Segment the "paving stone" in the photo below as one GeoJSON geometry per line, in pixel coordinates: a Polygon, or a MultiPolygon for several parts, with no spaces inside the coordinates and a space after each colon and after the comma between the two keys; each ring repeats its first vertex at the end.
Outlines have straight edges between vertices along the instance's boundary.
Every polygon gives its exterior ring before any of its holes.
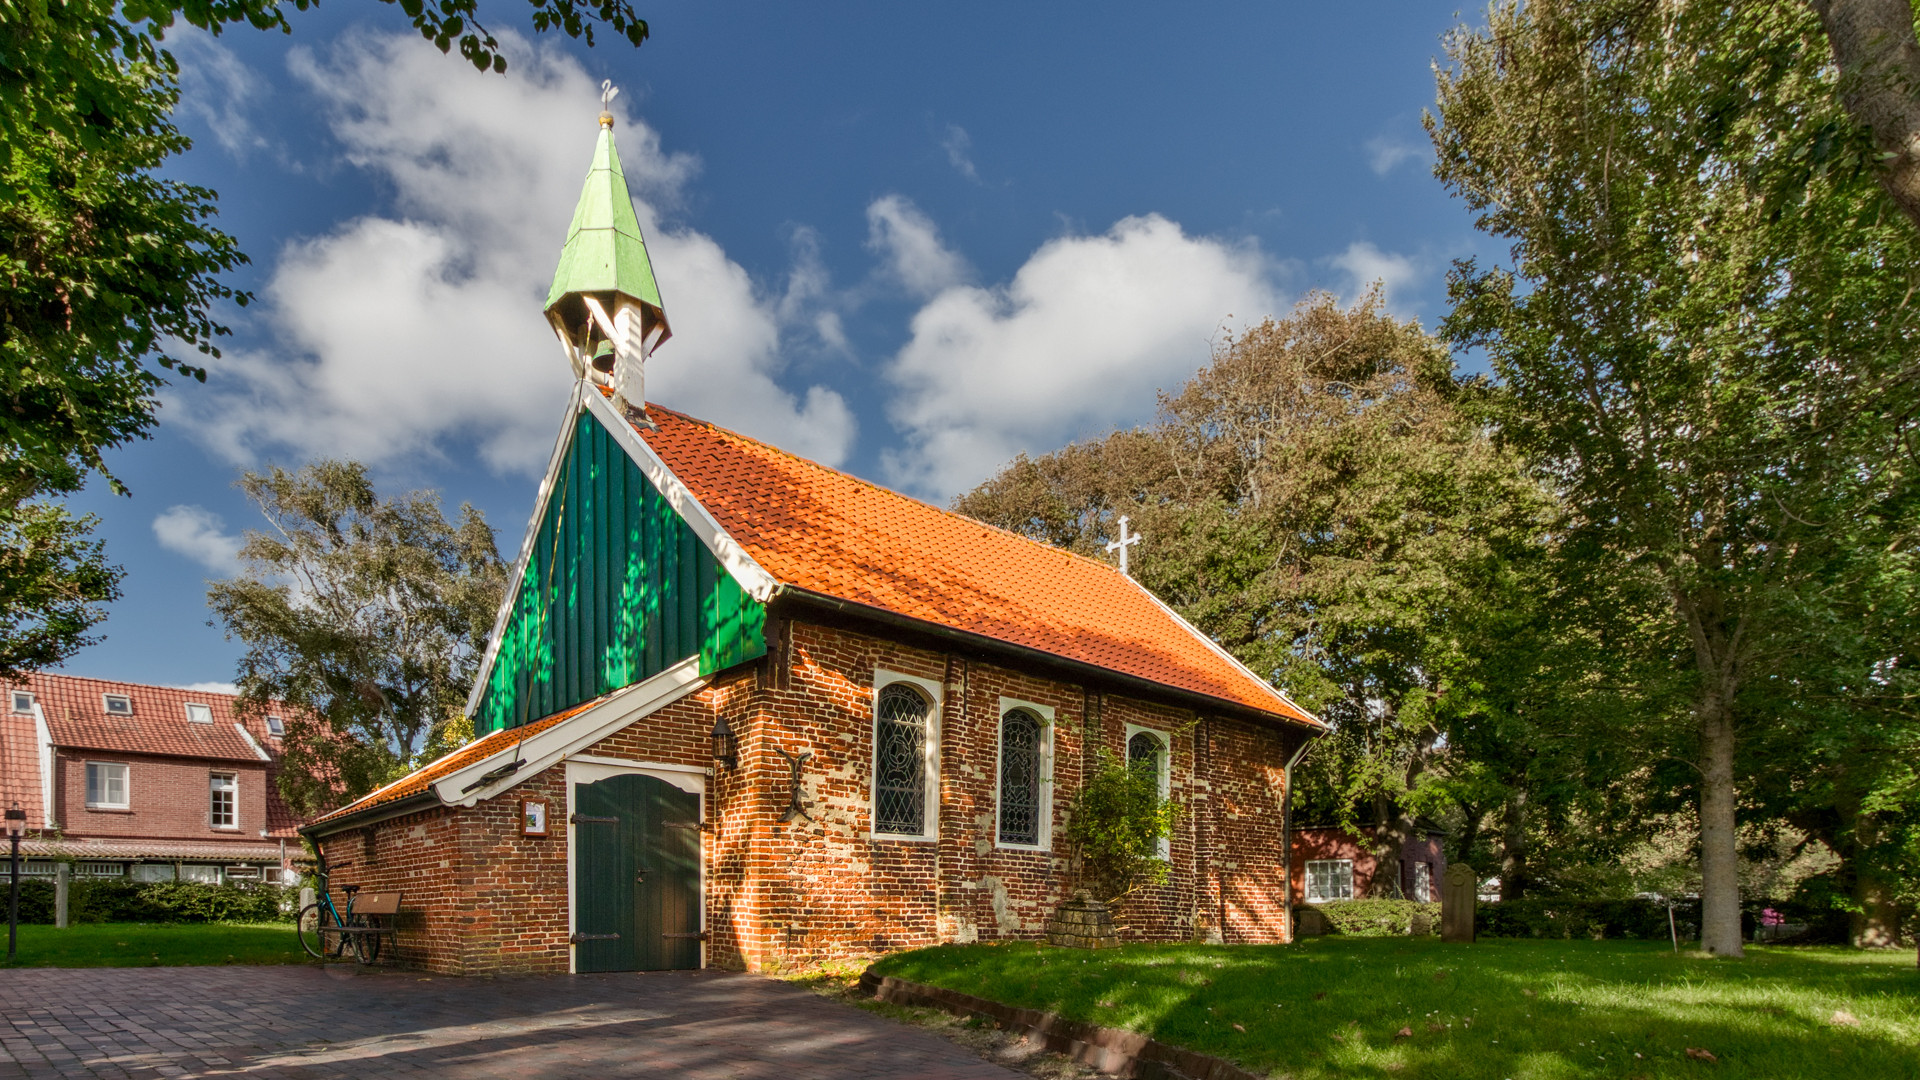
{"type": "Polygon", "coordinates": [[[480,979],[426,978],[406,972],[360,972],[344,966],[12,970],[0,984],[0,1080],[149,1080],[161,1077],[247,1076],[250,1080],[317,1080],[328,1077],[402,1076],[422,1080],[504,1080],[509,1077],[681,1077],[745,1080],[904,1078],[935,1080],[1010,1080],[1020,1075],[977,1058],[941,1038],[759,976],[711,971],[480,979]]]}

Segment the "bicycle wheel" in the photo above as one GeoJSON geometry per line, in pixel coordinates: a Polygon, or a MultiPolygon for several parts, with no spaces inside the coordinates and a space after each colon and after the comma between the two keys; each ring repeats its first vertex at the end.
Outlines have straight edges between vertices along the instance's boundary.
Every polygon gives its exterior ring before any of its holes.
{"type": "MultiPolygon", "coordinates": [[[[354,934],[352,945],[357,962],[363,965],[372,965],[377,961],[381,950],[381,937],[370,934],[354,934]]],[[[372,925],[363,921],[362,926],[372,925]]]]}
{"type": "Polygon", "coordinates": [[[321,923],[326,911],[317,902],[301,909],[296,922],[297,935],[301,946],[308,955],[315,959],[325,959],[326,938],[320,932],[321,923]]]}

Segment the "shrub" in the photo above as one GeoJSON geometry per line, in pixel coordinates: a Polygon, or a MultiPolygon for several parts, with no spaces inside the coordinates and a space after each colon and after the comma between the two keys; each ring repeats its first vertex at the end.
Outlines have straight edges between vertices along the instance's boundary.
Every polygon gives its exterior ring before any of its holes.
{"type": "Polygon", "coordinates": [[[1129,767],[1101,751],[1092,771],[1069,805],[1065,838],[1080,861],[1082,883],[1099,898],[1111,902],[1139,885],[1163,883],[1168,873],[1167,861],[1158,857],[1159,842],[1170,835],[1179,815],[1179,806],[1160,796],[1157,774],[1150,769],[1129,767]]]}
{"type": "MultiPolygon", "coordinates": [[[[127,922],[203,923],[208,922],[293,922],[297,888],[267,884],[235,884],[219,885],[190,882],[138,882],[122,880],[76,879],[70,885],[69,916],[72,923],[127,922]]],[[[21,881],[20,922],[49,925],[54,922],[54,883],[38,877],[21,881]]],[[[5,903],[5,884],[0,881],[0,905],[5,903]]]]}
{"type": "MultiPolygon", "coordinates": [[[[1587,900],[1556,898],[1531,898],[1476,905],[1476,933],[1482,936],[1499,937],[1577,939],[1633,939],[1662,940],[1670,938],[1667,906],[1663,901],[1644,899],[1610,900],[1587,900]]],[[[1696,938],[1699,924],[1698,901],[1676,900],[1672,913],[1681,940],[1696,938]]]]}
{"type": "Polygon", "coordinates": [[[1424,903],[1401,899],[1358,899],[1312,905],[1327,918],[1333,932],[1350,936],[1408,936],[1417,930],[1421,934],[1438,933],[1441,906],[1436,902],[1424,903]]]}

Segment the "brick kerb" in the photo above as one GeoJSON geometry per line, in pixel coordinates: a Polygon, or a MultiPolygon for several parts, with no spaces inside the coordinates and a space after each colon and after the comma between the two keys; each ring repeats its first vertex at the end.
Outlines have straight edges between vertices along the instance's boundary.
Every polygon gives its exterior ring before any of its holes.
{"type": "Polygon", "coordinates": [[[1168,1044],[1136,1032],[1073,1020],[1048,1012],[1020,1008],[965,993],[880,975],[869,968],[862,975],[858,986],[879,1001],[900,1005],[932,1007],[960,1016],[985,1015],[1004,1027],[1041,1040],[1047,1048],[1104,1073],[1147,1080],[1264,1080],[1261,1076],[1224,1059],[1168,1044]]]}

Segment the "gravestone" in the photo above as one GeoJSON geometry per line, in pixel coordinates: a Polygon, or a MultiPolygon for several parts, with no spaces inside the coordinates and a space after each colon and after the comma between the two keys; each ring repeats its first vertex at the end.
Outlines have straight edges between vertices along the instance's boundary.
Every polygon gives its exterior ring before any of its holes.
{"type": "Polygon", "coordinates": [[[1444,875],[1441,896],[1441,935],[1444,942],[1472,943],[1475,938],[1475,906],[1477,898],[1477,877],[1471,867],[1461,863],[1450,863],[1444,875]]]}
{"type": "Polygon", "coordinates": [[[1050,920],[1047,929],[1047,939],[1052,945],[1094,949],[1115,947],[1119,944],[1111,913],[1106,903],[1094,899],[1086,889],[1075,890],[1073,898],[1060,904],[1050,920]]]}

